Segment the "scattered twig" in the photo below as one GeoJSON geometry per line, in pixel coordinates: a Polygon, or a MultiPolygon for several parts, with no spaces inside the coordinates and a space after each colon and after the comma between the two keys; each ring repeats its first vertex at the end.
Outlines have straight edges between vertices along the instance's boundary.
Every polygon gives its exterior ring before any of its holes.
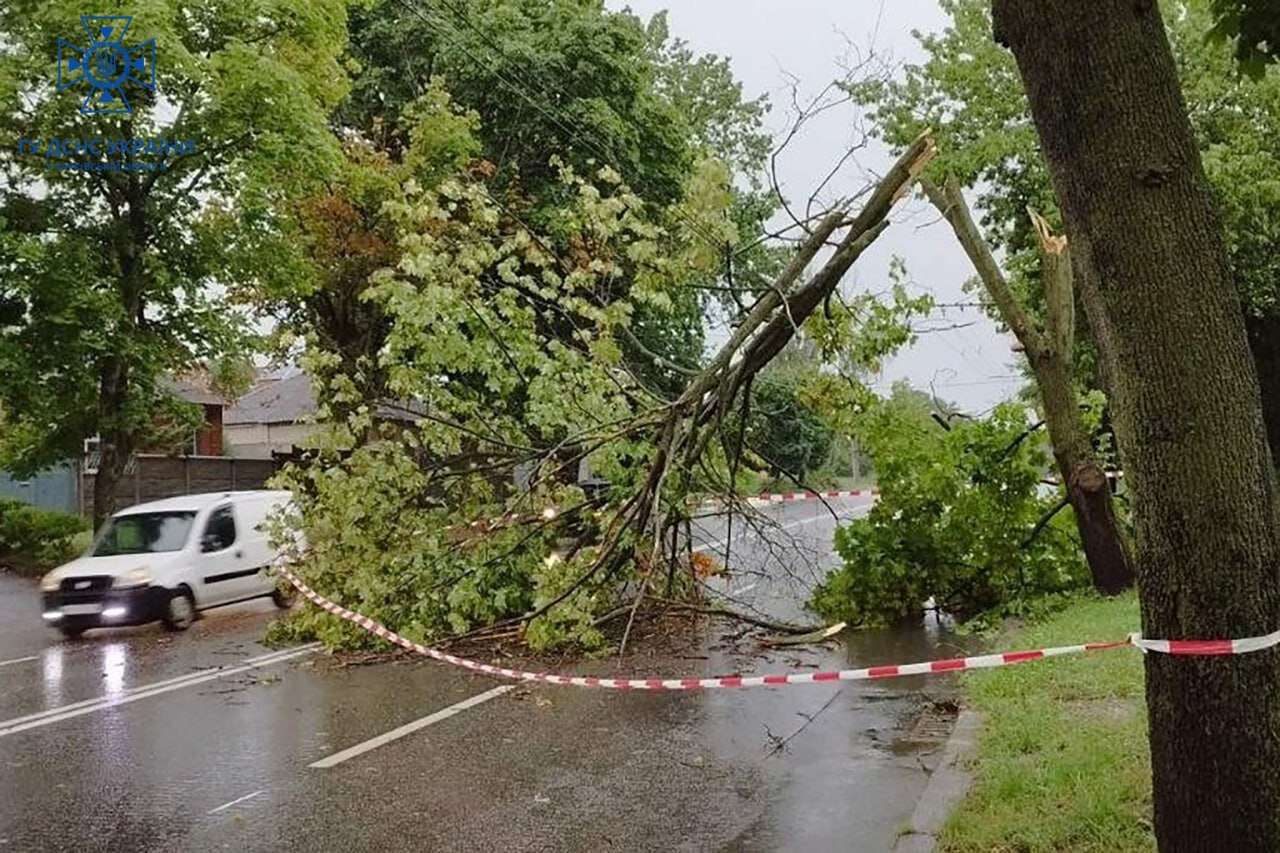
{"type": "Polygon", "coordinates": [[[816,631],[823,630],[826,626],[801,625],[771,620],[742,613],[731,609],[712,606],[699,605],[664,599],[657,599],[670,609],[683,610],[714,616],[721,616],[738,620],[759,627],[783,633],[794,634],[804,634],[816,631]]]}
{"type": "Polygon", "coordinates": [[[843,687],[826,701],[817,712],[811,715],[801,713],[800,716],[805,717],[805,723],[785,738],[778,738],[770,732],[769,736],[772,741],[767,753],[771,756],[781,753],[792,740],[803,732],[820,716],[831,707],[834,703],[843,693],[843,687]]]}

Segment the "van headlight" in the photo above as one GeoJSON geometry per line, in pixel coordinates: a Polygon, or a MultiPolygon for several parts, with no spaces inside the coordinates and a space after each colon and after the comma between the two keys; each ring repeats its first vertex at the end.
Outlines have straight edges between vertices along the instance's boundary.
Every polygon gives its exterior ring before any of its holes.
{"type": "Polygon", "coordinates": [[[143,586],[151,583],[153,578],[149,568],[145,567],[138,567],[128,571],[122,576],[115,578],[113,586],[117,588],[143,586]]]}
{"type": "Polygon", "coordinates": [[[56,574],[51,572],[42,577],[40,583],[42,591],[49,592],[57,591],[61,583],[61,577],[56,574]]]}

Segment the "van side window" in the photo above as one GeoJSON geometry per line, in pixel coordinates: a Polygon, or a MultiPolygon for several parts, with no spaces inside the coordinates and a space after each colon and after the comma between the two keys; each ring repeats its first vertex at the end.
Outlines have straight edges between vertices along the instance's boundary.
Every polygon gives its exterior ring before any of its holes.
{"type": "Polygon", "coordinates": [[[220,551],[232,546],[236,540],[236,526],[231,506],[224,506],[215,510],[208,520],[201,542],[201,550],[206,553],[220,551]]]}

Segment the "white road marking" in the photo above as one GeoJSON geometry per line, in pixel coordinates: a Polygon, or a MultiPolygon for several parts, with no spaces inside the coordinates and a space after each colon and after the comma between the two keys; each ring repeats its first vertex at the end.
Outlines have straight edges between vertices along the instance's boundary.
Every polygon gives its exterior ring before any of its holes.
{"type": "Polygon", "coordinates": [[[423,728],[450,718],[466,710],[498,697],[515,689],[517,685],[504,685],[469,698],[427,716],[310,764],[309,768],[327,769],[374,749],[404,737],[423,728]]]}
{"type": "Polygon", "coordinates": [[[0,661],[0,667],[21,663],[39,660],[39,656],[30,656],[26,657],[0,661]]]}
{"type": "MultiPolygon", "coordinates": [[[[6,727],[61,714],[69,711],[94,705],[108,701],[116,696],[100,696],[64,705],[5,721],[0,722],[0,736],[3,736],[6,727]]],[[[217,668],[203,669],[149,684],[134,687],[121,691],[120,696],[128,696],[134,693],[153,690],[170,685],[174,685],[194,679],[200,679],[211,674],[224,673],[221,665],[217,668]]],[[[273,659],[294,651],[313,650],[319,648],[319,643],[312,643],[293,650],[278,650],[243,660],[239,665],[266,665],[273,659]]]]}
{"type": "Polygon", "coordinates": [[[207,812],[208,815],[213,815],[218,813],[231,807],[256,797],[265,792],[265,790],[259,790],[231,801],[215,808],[207,812]]]}
{"type": "Polygon", "coordinates": [[[106,709],[260,668],[270,666],[313,653],[319,648],[318,642],[294,649],[271,653],[248,659],[240,665],[199,672],[129,689],[117,695],[86,700],[54,708],[41,712],[0,722],[0,737],[6,736],[106,709]]]}

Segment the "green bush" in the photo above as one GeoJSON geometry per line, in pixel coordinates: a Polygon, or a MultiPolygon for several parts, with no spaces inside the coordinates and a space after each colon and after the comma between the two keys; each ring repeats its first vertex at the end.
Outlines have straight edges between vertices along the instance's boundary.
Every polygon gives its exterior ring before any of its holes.
{"type": "Polygon", "coordinates": [[[0,498],[0,558],[10,567],[24,574],[38,574],[73,557],[83,540],[82,534],[90,528],[88,522],[77,515],[41,509],[13,499],[0,498]]]}
{"type": "Polygon", "coordinates": [[[1023,407],[1006,403],[985,420],[955,420],[947,431],[922,413],[883,403],[863,416],[858,435],[875,461],[881,497],[867,516],[837,530],[836,547],[844,562],[816,591],[812,606],[824,616],[866,626],[887,624],[919,613],[923,602],[931,598],[944,610],[964,618],[991,611],[1018,612],[1028,601],[1087,586],[1088,577],[1069,510],[1060,513],[1037,533],[1036,527],[1057,501],[1057,496],[1042,496],[1039,485],[1049,462],[1040,433],[1024,437],[1029,427],[1023,407]]]}

